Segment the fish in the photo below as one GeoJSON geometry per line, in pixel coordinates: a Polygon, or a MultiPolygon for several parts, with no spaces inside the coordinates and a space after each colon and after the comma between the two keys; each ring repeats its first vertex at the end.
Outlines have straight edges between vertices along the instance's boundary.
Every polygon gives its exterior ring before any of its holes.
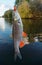
{"type": "Polygon", "coordinates": [[[14,58],[16,61],[17,57],[21,60],[22,60],[22,56],[20,52],[19,45],[20,45],[20,41],[24,40],[23,39],[22,35],[23,29],[23,24],[20,16],[17,10],[14,11],[13,9],[12,19],[13,17],[13,28],[12,29],[13,35],[14,47],[14,58]]]}
{"type": "Polygon", "coordinates": [[[27,44],[29,44],[28,40],[27,33],[26,34],[23,30],[23,25],[22,20],[19,13],[18,12],[18,11],[15,6],[14,9],[12,13],[12,19],[13,23],[12,32],[12,36],[14,43],[14,59],[16,62],[17,57],[21,60],[22,60],[22,56],[20,50],[20,48],[22,48],[27,44]]]}

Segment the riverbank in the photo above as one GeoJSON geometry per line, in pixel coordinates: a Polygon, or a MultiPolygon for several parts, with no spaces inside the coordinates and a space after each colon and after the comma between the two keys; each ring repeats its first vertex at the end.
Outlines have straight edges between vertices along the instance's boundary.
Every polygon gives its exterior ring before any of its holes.
{"type": "MultiPolygon", "coordinates": [[[[34,20],[39,19],[41,19],[42,21],[42,15],[41,17],[39,16],[35,17],[33,17],[27,18],[29,17],[25,18],[27,17],[23,18],[21,16],[21,19],[36,19],[34,20]]],[[[13,18],[8,17],[8,18],[3,16],[1,17],[0,18],[11,19],[13,18]]]]}

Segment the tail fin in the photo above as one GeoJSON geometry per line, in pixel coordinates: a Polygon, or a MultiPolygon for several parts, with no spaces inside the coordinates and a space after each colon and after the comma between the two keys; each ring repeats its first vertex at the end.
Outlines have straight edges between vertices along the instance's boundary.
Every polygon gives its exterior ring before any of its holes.
{"type": "Polygon", "coordinates": [[[21,60],[22,60],[22,57],[20,52],[16,52],[14,56],[14,60],[16,61],[17,57],[21,60]]]}

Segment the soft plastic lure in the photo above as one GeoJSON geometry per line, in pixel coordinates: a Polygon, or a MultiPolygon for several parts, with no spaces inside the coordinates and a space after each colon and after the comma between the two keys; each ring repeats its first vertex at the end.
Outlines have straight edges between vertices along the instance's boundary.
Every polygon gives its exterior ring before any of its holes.
{"type": "Polygon", "coordinates": [[[24,32],[22,32],[23,39],[24,40],[20,41],[20,43],[19,47],[22,48],[27,44],[28,44],[27,34],[24,32]],[[25,39],[25,43],[24,41],[25,39]],[[27,43],[26,44],[26,42],[27,42],[27,43]]]}

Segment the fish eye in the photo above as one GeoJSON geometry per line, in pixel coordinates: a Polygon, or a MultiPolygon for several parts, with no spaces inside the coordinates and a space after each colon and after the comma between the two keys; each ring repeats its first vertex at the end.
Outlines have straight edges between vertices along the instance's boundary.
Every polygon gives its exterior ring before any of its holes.
{"type": "Polygon", "coordinates": [[[18,23],[20,23],[19,20],[18,23]]]}

